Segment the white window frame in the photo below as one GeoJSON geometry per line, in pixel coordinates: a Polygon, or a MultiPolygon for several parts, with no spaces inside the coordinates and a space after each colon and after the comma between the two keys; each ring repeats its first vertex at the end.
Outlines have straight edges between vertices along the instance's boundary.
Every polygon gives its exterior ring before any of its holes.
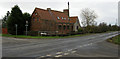
{"type": "Polygon", "coordinates": [[[58,20],[60,20],[60,17],[57,17],[58,20]]]}
{"type": "Polygon", "coordinates": [[[63,16],[62,19],[64,20],[63,16]]]}
{"type": "Polygon", "coordinates": [[[70,21],[70,18],[67,19],[70,21]]]}
{"type": "Polygon", "coordinates": [[[37,13],[34,14],[37,15],[37,13]]]}
{"type": "Polygon", "coordinates": [[[65,18],[64,18],[65,20],[67,19],[65,18]]]}

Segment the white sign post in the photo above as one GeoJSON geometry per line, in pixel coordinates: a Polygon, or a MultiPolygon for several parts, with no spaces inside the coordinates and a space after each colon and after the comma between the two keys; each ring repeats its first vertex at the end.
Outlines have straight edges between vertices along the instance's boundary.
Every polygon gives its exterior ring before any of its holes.
{"type": "Polygon", "coordinates": [[[27,33],[28,21],[26,21],[26,26],[25,24],[26,28],[26,35],[27,37],[27,33]]]}

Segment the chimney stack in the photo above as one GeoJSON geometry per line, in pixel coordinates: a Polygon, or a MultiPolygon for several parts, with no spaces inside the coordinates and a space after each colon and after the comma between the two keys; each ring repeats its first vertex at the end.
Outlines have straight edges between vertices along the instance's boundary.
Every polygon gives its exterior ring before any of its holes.
{"type": "Polygon", "coordinates": [[[68,18],[70,16],[69,13],[69,8],[70,10],[69,5],[69,1],[68,3],[68,18]]]}
{"type": "Polygon", "coordinates": [[[52,8],[47,8],[48,11],[52,10],[50,9],[52,8]]]}
{"type": "Polygon", "coordinates": [[[63,11],[67,16],[68,14],[68,18],[70,16],[69,13],[69,1],[68,3],[68,9],[64,9],[63,11]]]}
{"type": "Polygon", "coordinates": [[[64,9],[63,12],[67,15],[68,15],[69,18],[69,9],[64,9]]]}

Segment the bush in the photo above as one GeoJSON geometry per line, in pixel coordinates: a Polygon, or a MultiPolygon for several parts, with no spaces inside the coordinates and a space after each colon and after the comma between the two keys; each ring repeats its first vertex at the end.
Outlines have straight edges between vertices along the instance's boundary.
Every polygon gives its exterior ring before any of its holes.
{"type": "Polygon", "coordinates": [[[104,23],[101,23],[97,26],[94,25],[85,27],[81,27],[78,31],[80,33],[101,33],[109,31],[120,31],[120,27],[116,25],[107,25],[107,24],[103,22],[104,23]]]}

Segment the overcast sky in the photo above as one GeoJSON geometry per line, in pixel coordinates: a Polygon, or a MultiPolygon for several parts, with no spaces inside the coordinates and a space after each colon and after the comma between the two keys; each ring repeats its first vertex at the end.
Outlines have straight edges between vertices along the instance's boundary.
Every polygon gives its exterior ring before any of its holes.
{"type": "Polygon", "coordinates": [[[82,9],[89,8],[93,10],[97,13],[98,17],[96,20],[98,23],[105,22],[108,24],[114,24],[116,23],[116,19],[118,19],[118,1],[120,0],[25,0],[26,1],[22,0],[4,0],[0,1],[0,11],[1,9],[0,14],[0,19],[5,15],[7,11],[11,11],[11,9],[14,5],[18,5],[22,11],[24,14],[24,12],[28,12],[28,13],[32,14],[32,13],[35,8],[36,7],[44,9],[49,8],[51,8],[53,10],[63,11],[63,9],[67,9],[68,8],[67,3],[69,1],[70,5],[70,16],[78,16],[80,21],[82,20],[80,16],[80,13],[82,9]]]}

